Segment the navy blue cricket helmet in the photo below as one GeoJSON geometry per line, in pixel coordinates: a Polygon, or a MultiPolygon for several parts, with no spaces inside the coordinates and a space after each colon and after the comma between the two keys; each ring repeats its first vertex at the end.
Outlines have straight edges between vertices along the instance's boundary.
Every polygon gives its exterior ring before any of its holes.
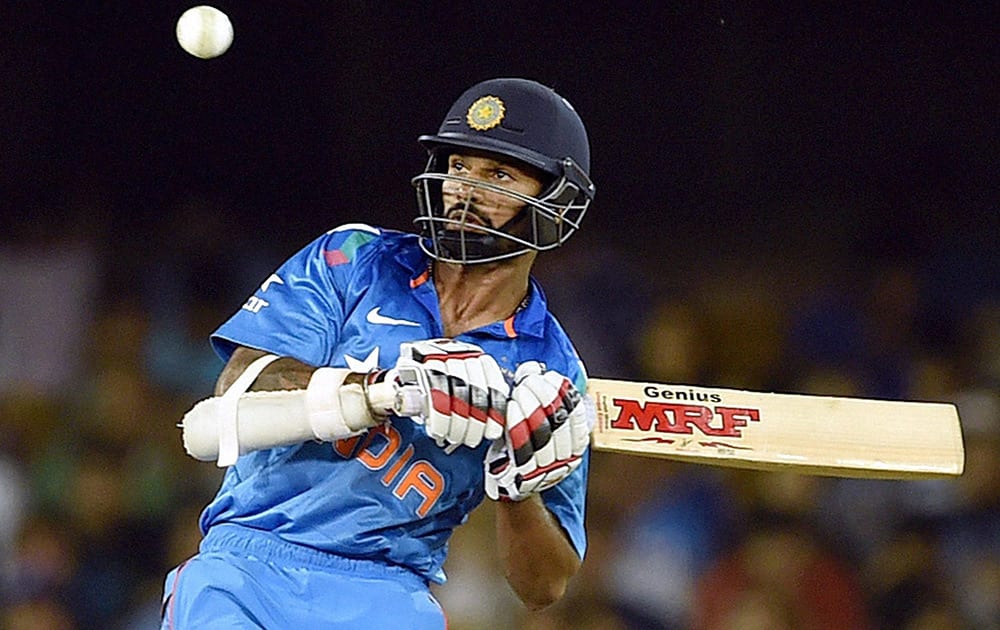
{"type": "Polygon", "coordinates": [[[425,171],[411,180],[417,189],[420,214],[414,222],[421,228],[423,249],[436,260],[466,264],[490,262],[518,256],[532,250],[540,251],[560,246],[578,229],[595,192],[595,187],[589,176],[590,164],[589,142],[584,124],[570,103],[550,88],[534,81],[518,78],[498,78],[479,83],[465,91],[451,107],[436,134],[419,136],[419,141],[428,150],[429,158],[425,171]],[[447,173],[448,155],[464,149],[485,152],[517,160],[539,170],[551,179],[537,197],[521,195],[487,183],[473,181],[447,173]],[[523,210],[503,226],[467,231],[460,228],[460,221],[446,218],[441,200],[442,181],[455,181],[512,196],[525,203],[523,210]]]}

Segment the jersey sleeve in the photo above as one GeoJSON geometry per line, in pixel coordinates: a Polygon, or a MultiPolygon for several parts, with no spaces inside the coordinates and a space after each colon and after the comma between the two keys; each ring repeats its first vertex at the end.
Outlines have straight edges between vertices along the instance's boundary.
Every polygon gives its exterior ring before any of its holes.
{"type": "Polygon", "coordinates": [[[313,366],[327,365],[331,360],[333,349],[338,343],[345,316],[345,300],[354,277],[364,263],[365,250],[373,247],[380,234],[379,230],[366,225],[347,225],[330,231],[303,248],[282,264],[248,299],[236,313],[211,335],[213,349],[226,361],[238,346],[245,346],[296,359],[313,366]]]}
{"type": "MultiPolygon", "coordinates": [[[[548,510],[555,516],[576,550],[580,558],[584,557],[587,545],[585,526],[585,502],[590,459],[590,449],[584,453],[582,464],[557,485],[543,492],[541,496],[548,510]]],[[[563,374],[586,396],[587,375],[584,366],[573,349],[568,347],[565,356],[570,357],[563,374]]],[[[596,411],[592,404],[583,403],[590,417],[588,421],[591,427],[596,420],[596,411]]]]}
{"type": "Polygon", "coordinates": [[[572,543],[580,558],[584,557],[587,545],[587,539],[584,525],[585,511],[585,497],[589,470],[590,452],[588,448],[580,466],[555,486],[543,492],[542,497],[545,506],[555,517],[572,543]]]}

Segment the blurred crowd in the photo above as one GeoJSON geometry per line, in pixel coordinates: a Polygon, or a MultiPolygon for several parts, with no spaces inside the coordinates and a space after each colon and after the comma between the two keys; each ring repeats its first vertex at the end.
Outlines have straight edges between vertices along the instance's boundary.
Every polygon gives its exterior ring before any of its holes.
{"type": "MultiPolygon", "coordinates": [[[[544,612],[530,613],[517,603],[497,568],[489,501],[454,535],[446,585],[436,589],[453,630],[807,629],[832,628],[927,630],[1000,626],[1000,295],[941,280],[942,269],[960,277],[974,273],[977,254],[951,248],[932,264],[903,256],[874,257],[838,267],[787,259],[708,261],[697,271],[670,267],[670,249],[653,261],[583,233],[565,251],[542,257],[537,271],[555,312],[572,335],[592,375],[762,390],[956,402],[961,412],[967,454],[965,475],[955,480],[896,481],[843,479],[729,469],[594,452],[587,512],[588,556],[564,600],[544,612]]],[[[158,230],[137,244],[116,239],[120,226],[64,221],[35,230],[37,218],[14,223],[0,243],[0,443],[0,629],[157,628],[164,573],[196,550],[198,513],[215,492],[222,472],[185,456],[176,424],[192,403],[210,394],[221,363],[211,352],[206,335],[241,304],[271,269],[294,249],[266,251],[259,242],[240,247],[240,232],[217,204],[195,197],[177,205],[158,230]]],[[[1000,284],[982,277],[979,288],[1000,284]]]]}

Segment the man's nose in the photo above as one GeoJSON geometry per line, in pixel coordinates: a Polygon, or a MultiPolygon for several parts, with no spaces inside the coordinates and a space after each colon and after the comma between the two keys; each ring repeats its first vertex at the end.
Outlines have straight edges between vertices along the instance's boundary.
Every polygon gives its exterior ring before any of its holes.
{"type": "Polygon", "coordinates": [[[456,195],[461,201],[466,201],[473,202],[477,200],[479,195],[479,187],[472,183],[466,182],[457,182],[456,195]]]}

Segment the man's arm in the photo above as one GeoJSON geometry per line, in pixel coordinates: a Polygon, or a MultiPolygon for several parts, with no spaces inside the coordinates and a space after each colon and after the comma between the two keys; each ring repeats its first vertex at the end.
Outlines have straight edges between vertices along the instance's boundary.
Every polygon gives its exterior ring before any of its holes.
{"type": "Polygon", "coordinates": [[[538,494],[522,501],[514,502],[496,501],[496,529],[503,568],[509,584],[530,610],[540,610],[559,600],[564,594],[570,579],[580,568],[581,560],[556,519],[545,506],[538,494]]]}
{"type": "Polygon", "coordinates": [[[497,501],[496,526],[502,561],[508,581],[525,604],[534,611],[543,608],[562,598],[570,579],[580,567],[581,561],[574,545],[558,520],[547,508],[541,498],[541,493],[561,482],[582,464],[589,442],[591,414],[581,395],[566,377],[534,361],[520,364],[515,374],[515,385],[507,407],[507,420],[504,439],[493,442],[485,460],[485,488],[487,496],[497,501]]]}
{"type": "MultiPolygon", "coordinates": [[[[250,391],[271,391],[305,389],[316,368],[291,358],[285,357],[277,360],[267,366],[250,387],[250,391]]],[[[247,367],[257,359],[267,354],[266,352],[241,346],[236,349],[226,364],[216,382],[215,395],[221,397],[238,377],[246,371],[247,367]]],[[[346,382],[360,382],[361,374],[349,376],[346,382]]]]}
{"type": "Polygon", "coordinates": [[[330,442],[354,436],[397,415],[408,416],[419,422],[428,422],[428,434],[444,449],[461,443],[474,448],[484,439],[493,439],[503,431],[503,412],[509,387],[496,361],[477,346],[446,340],[429,340],[404,344],[418,354],[418,358],[402,352],[396,367],[362,375],[347,368],[313,367],[298,360],[240,346],[235,349],[216,382],[215,395],[196,404],[181,420],[185,450],[198,461],[215,461],[220,466],[230,466],[242,453],[316,440],[330,442]],[[436,395],[443,384],[448,396],[436,395]]]}
{"type": "Polygon", "coordinates": [[[390,412],[391,401],[379,397],[379,403],[387,405],[383,413],[377,412],[363,382],[369,375],[354,373],[347,369],[327,367],[315,368],[295,359],[277,356],[255,349],[237,347],[217,380],[214,396],[199,402],[185,414],[181,422],[184,446],[189,455],[201,461],[215,461],[221,467],[232,465],[240,455],[256,450],[306,442],[312,440],[331,441],[356,435],[385,420],[390,412]]]}

